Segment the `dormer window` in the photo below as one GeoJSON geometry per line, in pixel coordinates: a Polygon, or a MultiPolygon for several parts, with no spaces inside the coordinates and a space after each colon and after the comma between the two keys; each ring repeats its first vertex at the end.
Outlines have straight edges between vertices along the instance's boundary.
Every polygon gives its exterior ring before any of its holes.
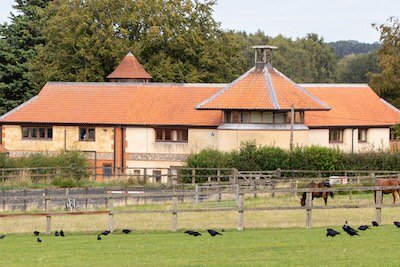
{"type": "MultiPolygon", "coordinates": [[[[283,124],[290,123],[290,112],[274,111],[224,111],[224,123],[240,123],[263,124],[283,124]]],[[[304,124],[304,111],[295,111],[295,124],[304,124]]]]}

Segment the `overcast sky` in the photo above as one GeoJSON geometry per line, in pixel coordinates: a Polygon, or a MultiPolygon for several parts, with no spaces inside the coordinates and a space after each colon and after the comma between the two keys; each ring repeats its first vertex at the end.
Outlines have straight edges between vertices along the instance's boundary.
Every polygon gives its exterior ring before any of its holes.
{"type": "MultiPolygon", "coordinates": [[[[330,41],[354,39],[363,42],[374,42],[379,40],[379,34],[371,26],[372,23],[383,23],[391,16],[400,16],[400,0],[283,0],[217,0],[217,5],[215,8],[214,16],[217,21],[221,22],[224,29],[244,30],[248,32],[254,32],[259,29],[263,30],[266,34],[274,36],[278,34],[282,34],[288,37],[301,37],[308,33],[316,33],[324,37],[326,41],[330,41]]],[[[6,21],[12,8],[13,0],[0,0],[0,22],[6,21]]]]}

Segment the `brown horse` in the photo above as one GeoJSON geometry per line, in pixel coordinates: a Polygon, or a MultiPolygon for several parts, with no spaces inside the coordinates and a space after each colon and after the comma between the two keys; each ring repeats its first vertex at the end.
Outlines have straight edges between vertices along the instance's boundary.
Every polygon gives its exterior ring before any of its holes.
{"type": "MultiPolygon", "coordinates": [[[[398,186],[400,185],[400,181],[398,179],[394,178],[389,178],[391,179],[380,179],[376,180],[375,185],[376,186],[398,186]]],[[[390,189],[386,190],[382,190],[382,193],[385,194],[389,194],[391,193],[393,197],[393,204],[395,204],[396,198],[396,190],[399,195],[400,198],[400,189],[390,189]]],[[[376,190],[374,194],[375,200],[375,204],[376,202],[376,190]]]]}
{"type": "MultiPolygon", "coordinates": [[[[312,201],[314,198],[318,198],[322,197],[324,200],[326,206],[327,204],[328,196],[330,195],[332,199],[334,196],[333,192],[313,192],[312,195],[312,201]]],[[[330,188],[331,186],[328,181],[324,181],[322,182],[317,183],[313,182],[310,182],[307,187],[310,188],[330,188]]],[[[302,198],[300,198],[301,202],[301,206],[305,206],[306,202],[306,192],[304,192],[302,196],[302,198]]]]}

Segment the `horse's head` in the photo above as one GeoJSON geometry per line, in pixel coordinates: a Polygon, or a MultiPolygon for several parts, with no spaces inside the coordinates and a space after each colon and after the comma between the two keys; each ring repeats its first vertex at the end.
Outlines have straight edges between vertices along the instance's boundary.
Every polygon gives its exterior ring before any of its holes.
{"type": "Polygon", "coordinates": [[[331,186],[329,182],[330,181],[325,181],[321,183],[323,184],[322,185],[325,187],[329,187],[330,189],[331,186]]]}

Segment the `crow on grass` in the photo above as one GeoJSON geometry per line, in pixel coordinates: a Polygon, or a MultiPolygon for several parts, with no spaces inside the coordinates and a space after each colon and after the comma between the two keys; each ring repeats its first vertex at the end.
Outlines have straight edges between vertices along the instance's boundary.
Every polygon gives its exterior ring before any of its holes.
{"type": "Polygon", "coordinates": [[[375,227],[381,226],[375,221],[372,221],[372,225],[375,227]]]}
{"type": "Polygon", "coordinates": [[[60,236],[59,232],[57,231],[55,231],[55,236],[60,236]]]}
{"type": "Polygon", "coordinates": [[[0,235],[0,239],[2,239],[7,236],[5,235],[0,235]]]}
{"type": "Polygon", "coordinates": [[[106,236],[111,233],[110,232],[109,230],[108,230],[104,231],[101,233],[101,234],[105,236],[106,236]]]}
{"type": "Polygon", "coordinates": [[[188,230],[184,232],[189,235],[191,235],[197,237],[195,236],[199,236],[202,234],[196,231],[188,230]]]}
{"type": "Polygon", "coordinates": [[[357,231],[358,230],[356,230],[351,227],[347,225],[343,225],[343,230],[351,236],[357,235],[358,237],[359,235],[357,231]]]}
{"type": "Polygon", "coordinates": [[[39,236],[40,232],[39,231],[35,231],[32,233],[36,236],[39,236]]]}
{"type": "Polygon", "coordinates": [[[396,227],[400,228],[400,222],[396,221],[393,222],[396,227]]]}
{"type": "Polygon", "coordinates": [[[370,229],[368,225],[362,225],[358,227],[359,230],[364,231],[368,229],[370,229]]]}
{"type": "Polygon", "coordinates": [[[334,230],[334,229],[329,228],[328,227],[326,236],[329,237],[327,236],[335,237],[335,236],[340,234],[340,232],[334,230]]]}
{"type": "Polygon", "coordinates": [[[123,228],[122,233],[127,234],[128,234],[132,231],[129,229],[124,229],[123,228]]]}
{"type": "Polygon", "coordinates": [[[60,235],[61,237],[65,237],[65,234],[63,230],[60,230],[60,235]]]}
{"type": "Polygon", "coordinates": [[[42,241],[38,236],[37,238],[37,242],[41,243],[42,241]]]}
{"type": "Polygon", "coordinates": [[[97,234],[97,240],[102,240],[101,235],[100,233],[98,236],[97,234]]]}
{"type": "Polygon", "coordinates": [[[222,235],[222,234],[214,230],[210,229],[207,230],[207,231],[211,236],[222,235]]]}

